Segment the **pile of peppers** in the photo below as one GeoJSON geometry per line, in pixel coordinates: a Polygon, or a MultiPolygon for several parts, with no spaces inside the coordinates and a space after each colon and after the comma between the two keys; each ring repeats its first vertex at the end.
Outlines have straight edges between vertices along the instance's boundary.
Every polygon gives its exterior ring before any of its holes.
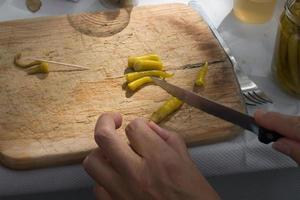
{"type": "MultiPolygon", "coordinates": [[[[135,72],[128,73],[125,75],[127,83],[128,83],[128,87],[131,91],[135,91],[139,88],[148,83],[152,83],[153,81],[151,77],[154,76],[159,77],[164,79],[173,77],[175,75],[165,72],[163,65],[159,56],[155,54],[148,54],[141,56],[132,56],[128,58],[128,67],[132,69],[135,72]]],[[[176,111],[179,110],[183,103],[182,101],[175,97],[172,97],[165,102],[154,112],[152,114],[150,118],[153,122],[158,123],[162,122],[169,116],[176,111]]],[[[206,62],[201,68],[197,76],[195,83],[195,85],[199,86],[203,86],[205,82],[205,77],[208,71],[208,63],[206,62]]]]}
{"type": "Polygon", "coordinates": [[[163,65],[159,56],[155,54],[147,54],[149,55],[140,56],[136,56],[136,57],[132,56],[128,58],[128,67],[132,69],[133,69],[134,72],[128,73],[125,75],[128,85],[128,87],[131,91],[135,91],[147,83],[149,83],[153,82],[150,76],[154,76],[162,78],[169,78],[173,76],[175,74],[170,74],[164,71],[163,72],[164,68],[163,65]]]}

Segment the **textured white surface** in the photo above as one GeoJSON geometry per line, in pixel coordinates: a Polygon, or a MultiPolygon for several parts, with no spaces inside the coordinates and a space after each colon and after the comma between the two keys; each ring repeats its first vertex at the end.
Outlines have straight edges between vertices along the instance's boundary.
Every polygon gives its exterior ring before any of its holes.
{"type": "MultiPolygon", "coordinates": [[[[279,8],[282,7],[283,1],[278,1],[278,9],[273,20],[267,24],[261,25],[248,25],[242,24],[231,15],[232,0],[220,0],[216,1],[206,0],[199,0],[198,2],[205,10],[228,44],[231,48],[234,55],[240,63],[241,68],[257,82],[259,86],[267,92],[275,101],[274,105],[268,105],[264,108],[291,114],[299,114],[299,101],[282,93],[273,82],[270,76],[270,67],[278,16],[280,12],[279,8]]],[[[217,144],[191,148],[190,152],[193,158],[203,173],[207,176],[241,172],[258,171],[263,169],[280,168],[291,166],[296,166],[296,164],[288,158],[276,152],[269,146],[260,144],[254,134],[247,132],[233,140],[217,144]]],[[[13,171],[0,167],[0,196],[63,190],[84,187],[93,184],[80,165],[69,166],[28,171],[13,171]]],[[[72,12],[91,11],[103,8],[97,0],[82,0],[78,3],[74,3],[61,0],[44,0],[42,9],[38,12],[34,14],[30,13],[24,6],[24,0],[0,0],[0,21],[35,17],[40,16],[59,15],[72,12]]],[[[139,0],[138,4],[141,5],[178,2],[183,3],[189,2],[185,0],[139,0]]]]}

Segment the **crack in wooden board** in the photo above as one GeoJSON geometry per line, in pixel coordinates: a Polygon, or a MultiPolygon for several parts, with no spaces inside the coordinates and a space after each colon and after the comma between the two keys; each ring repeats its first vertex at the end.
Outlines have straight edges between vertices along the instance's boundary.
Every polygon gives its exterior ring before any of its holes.
{"type": "MultiPolygon", "coordinates": [[[[70,25],[66,16],[50,17],[13,21],[0,23],[0,155],[0,159],[3,164],[11,168],[20,169],[27,169],[80,162],[88,152],[96,147],[93,137],[93,130],[98,116],[103,112],[112,111],[123,113],[124,123],[118,135],[126,140],[123,130],[130,121],[137,117],[148,118],[169,96],[166,92],[154,85],[150,85],[141,89],[130,98],[126,98],[126,92],[121,88],[124,81],[123,74],[127,64],[127,57],[131,55],[139,55],[154,52],[161,56],[167,70],[173,71],[175,75],[170,82],[190,90],[193,88],[194,81],[199,68],[181,68],[190,64],[207,62],[211,63],[205,88],[200,91],[201,94],[236,110],[245,111],[239,88],[231,65],[224,52],[204,21],[190,8],[182,4],[168,4],[156,6],[137,7],[132,10],[129,25],[120,32],[108,37],[92,37],[79,32],[70,25]],[[43,79],[36,76],[28,76],[22,71],[13,66],[12,61],[15,54],[22,51],[25,56],[30,56],[77,64],[92,68],[88,71],[74,72],[53,72],[43,79]]],[[[180,133],[188,145],[221,141],[235,136],[237,132],[237,127],[202,112],[185,104],[181,109],[160,125],[180,133]]],[[[59,66],[50,65],[51,69],[55,69],[59,66]]]]}

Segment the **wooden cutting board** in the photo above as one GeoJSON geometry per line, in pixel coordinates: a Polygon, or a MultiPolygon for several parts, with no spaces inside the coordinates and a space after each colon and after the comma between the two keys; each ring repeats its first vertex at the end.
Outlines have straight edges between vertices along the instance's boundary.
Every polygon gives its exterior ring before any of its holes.
{"type": "MultiPolygon", "coordinates": [[[[123,130],[130,121],[138,117],[147,118],[170,96],[157,86],[151,85],[144,87],[134,94],[130,96],[122,87],[125,81],[123,76],[127,63],[127,57],[131,55],[141,55],[153,52],[161,56],[166,69],[174,72],[175,76],[168,81],[187,89],[192,90],[194,81],[199,68],[189,64],[202,63],[206,61],[210,62],[209,71],[205,88],[198,91],[203,95],[227,106],[241,111],[245,110],[240,91],[231,65],[222,49],[204,21],[190,8],[182,4],[166,4],[166,5],[139,7],[106,13],[86,13],[78,15],[38,18],[0,23],[0,159],[3,165],[16,169],[27,169],[80,162],[96,145],[93,139],[93,130],[97,119],[100,114],[109,111],[120,112],[124,118],[123,126],[118,135],[126,140],[123,130]],[[29,56],[83,65],[91,69],[86,71],[68,71],[68,68],[52,64],[50,67],[52,71],[46,76],[28,75],[13,65],[13,56],[20,51],[25,57],[29,56]]],[[[176,113],[160,125],[176,131],[182,135],[188,145],[216,142],[233,137],[237,132],[237,127],[189,106],[185,105],[176,113]]]]}

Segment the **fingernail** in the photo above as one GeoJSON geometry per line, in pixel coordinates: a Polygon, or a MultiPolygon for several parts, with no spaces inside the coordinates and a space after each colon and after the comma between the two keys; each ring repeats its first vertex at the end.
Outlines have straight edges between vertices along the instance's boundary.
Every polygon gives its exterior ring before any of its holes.
{"type": "Polygon", "coordinates": [[[291,147],[290,149],[289,145],[286,144],[281,142],[277,142],[272,145],[274,149],[275,149],[287,155],[290,155],[291,151],[291,147]]]}

